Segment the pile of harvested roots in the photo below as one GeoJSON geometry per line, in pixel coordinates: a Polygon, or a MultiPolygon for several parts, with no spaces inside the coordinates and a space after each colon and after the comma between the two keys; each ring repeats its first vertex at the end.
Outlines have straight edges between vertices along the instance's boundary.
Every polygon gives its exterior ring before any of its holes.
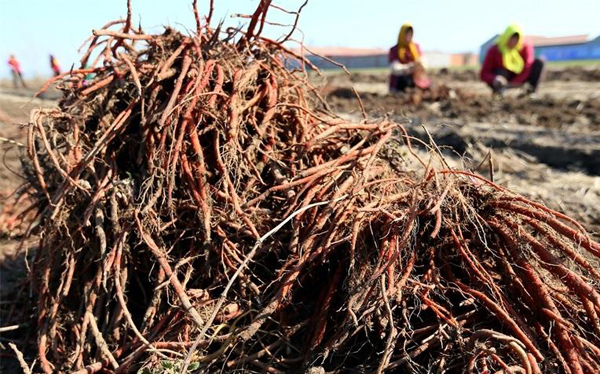
{"type": "MultiPolygon", "coordinates": [[[[161,35],[149,35],[131,25],[131,16],[96,31],[80,68],[59,77],[64,96],[58,108],[35,111],[28,132],[28,163],[24,166],[39,213],[30,231],[40,231],[39,247],[32,262],[32,288],[36,297],[37,357],[42,372],[161,372],[162,368],[180,371],[302,372],[309,369],[342,372],[594,373],[600,371],[600,247],[575,220],[514,194],[469,172],[449,168],[434,148],[412,142],[403,127],[385,120],[352,123],[333,115],[307,80],[304,59],[277,42],[260,36],[271,0],[262,0],[244,30],[211,30],[209,17],[197,21],[197,34],[189,37],[169,28],[161,35]]],[[[13,319],[32,317],[26,309],[14,313],[13,319]]]]}

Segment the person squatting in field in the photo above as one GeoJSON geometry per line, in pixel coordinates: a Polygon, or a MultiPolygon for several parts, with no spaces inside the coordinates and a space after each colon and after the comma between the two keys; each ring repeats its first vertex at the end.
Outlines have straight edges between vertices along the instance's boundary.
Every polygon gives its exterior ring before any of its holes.
{"type": "Polygon", "coordinates": [[[414,29],[411,24],[405,23],[401,28],[398,37],[398,41],[396,45],[390,49],[388,59],[391,69],[389,84],[389,88],[391,92],[404,91],[410,87],[418,87],[424,89],[429,88],[431,83],[425,74],[425,70],[422,61],[422,53],[419,45],[413,42],[414,29]]]}
{"type": "Polygon", "coordinates": [[[535,57],[533,44],[523,36],[521,28],[517,25],[510,25],[506,29],[496,40],[495,44],[488,49],[480,73],[480,79],[491,87],[494,94],[502,95],[507,88],[516,88],[521,87],[525,88],[525,93],[528,94],[535,92],[540,82],[544,68],[544,62],[540,59],[535,57]]]}

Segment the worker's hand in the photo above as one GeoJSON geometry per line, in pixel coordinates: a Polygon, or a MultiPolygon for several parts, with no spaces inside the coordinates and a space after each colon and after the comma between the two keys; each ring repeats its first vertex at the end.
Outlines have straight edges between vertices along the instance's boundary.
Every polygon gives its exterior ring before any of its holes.
{"type": "Polygon", "coordinates": [[[505,87],[508,85],[508,81],[505,77],[501,75],[497,75],[496,77],[495,75],[493,82],[492,81],[492,86],[496,89],[500,89],[505,87]]]}

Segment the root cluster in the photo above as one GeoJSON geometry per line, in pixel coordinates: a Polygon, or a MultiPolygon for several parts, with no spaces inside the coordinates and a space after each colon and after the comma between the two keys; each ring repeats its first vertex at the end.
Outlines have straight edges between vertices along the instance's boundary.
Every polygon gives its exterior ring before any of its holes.
{"type": "MultiPolygon", "coordinates": [[[[380,372],[600,373],[600,247],[575,220],[508,191],[472,173],[448,168],[434,147],[413,143],[402,126],[385,120],[349,122],[332,113],[307,80],[304,60],[278,42],[260,36],[271,0],[262,0],[245,30],[213,30],[197,17],[197,35],[187,36],[169,28],[159,35],[150,35],[132,26],[130,17],[95,31],[81,66],[59,78],[64,95],[59,108],[34,111],[28,131],[28,163],[24,166],[37,215],[32,228],[41,234],[31,273],[37,329],[37,355],[43,372],[121,372],[169,365],[204,372],[232,371],[299,372],[318,365],[331,372],[380,372]]],[[[14,318],[29,318],[26,310],[14,318]]]]}

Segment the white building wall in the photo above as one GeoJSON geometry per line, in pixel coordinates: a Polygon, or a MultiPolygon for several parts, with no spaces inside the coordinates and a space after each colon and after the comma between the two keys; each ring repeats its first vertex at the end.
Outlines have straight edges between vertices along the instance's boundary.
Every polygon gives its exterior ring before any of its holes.
{"type": "Polygon", "coordinates": [[[438,68],[447,67],[451,65],[451,61],[452,55],[448,53],[438,52],[429,52],[425,51],[423,55],[423,62],[427,68],[438,68]]]}

